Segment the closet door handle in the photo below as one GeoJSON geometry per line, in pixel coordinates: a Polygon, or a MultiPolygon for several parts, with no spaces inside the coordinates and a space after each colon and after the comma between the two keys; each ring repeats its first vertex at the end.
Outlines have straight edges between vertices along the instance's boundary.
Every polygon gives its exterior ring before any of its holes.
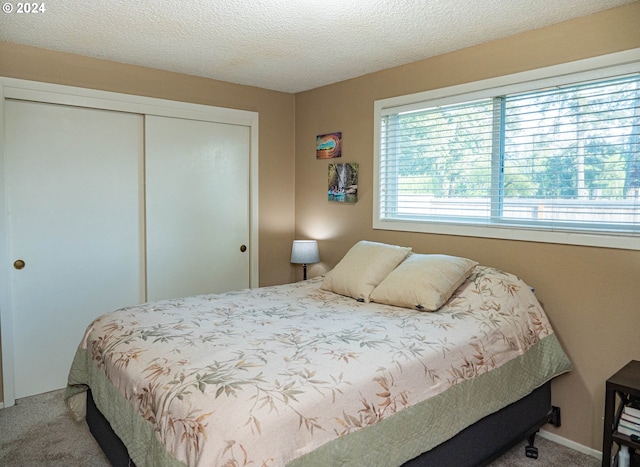
{"type": "Polygon", "coordinates": [[[244,244],[240,246],[240,250],[241,252],[245,252],[247,249],[246,244],[245,246],[244,244]]]}
{"type": "Polygon", "coordinates": [[[13,265],[16,270],[20,270],[24,268],[26,264],[25,263],[23,260],[19,259],[13,263],[13,265]]]}

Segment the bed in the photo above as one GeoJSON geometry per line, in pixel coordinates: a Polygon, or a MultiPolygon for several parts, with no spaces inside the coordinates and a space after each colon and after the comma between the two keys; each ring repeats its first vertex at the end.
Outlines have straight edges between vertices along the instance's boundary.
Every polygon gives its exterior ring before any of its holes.
{"type": "Polygon", "coordinates": [[[147,303],[113,311],[91,322],[79,345],[69,376],[67,404],[78,419],[85,418],[113,465],[161,466],[356,466],[481,465],[551,421],[559,421],[551,405],[550,380],[572,368],[544,312],[529,286],[514,275],[464,259],[442,255],[418,255],[407,248],[359,241],[328,275],[292,284],[147,303]]]}

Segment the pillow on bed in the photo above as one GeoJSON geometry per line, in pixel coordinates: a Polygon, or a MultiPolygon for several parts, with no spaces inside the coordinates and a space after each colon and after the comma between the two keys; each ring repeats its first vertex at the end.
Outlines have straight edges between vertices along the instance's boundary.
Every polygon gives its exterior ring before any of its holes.
{"type": "Polygon", "coordinates": [[[370,299],[375,302],[407,308],[413,308],[423,311],[435,311],[445,304],[454,292],[467,278],[478,263],[469,259],[453,256],[434,254],[430,255],[422,254],[412,254],[380,283],[371,294],[370,299]]]}
{"type": "Polygon", "coordinates": [[[351,297],[364,302],[369,302],[369,296],[376,286],[400,263],[410,254],[412,248],[367,241],[360,241],[351,248],[337,265],[326,275],[321,288],[339,294],[351,297]]]}

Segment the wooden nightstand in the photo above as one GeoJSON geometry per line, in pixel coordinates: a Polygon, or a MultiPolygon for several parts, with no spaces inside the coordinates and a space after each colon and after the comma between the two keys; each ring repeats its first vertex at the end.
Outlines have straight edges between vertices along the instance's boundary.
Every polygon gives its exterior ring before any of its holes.
{"type": "Polygon", "coordinates": [[[629,436],[617,432],[616,428],[624,405],[630,403],[631,401],[640,399],[640,361],[632,360],[620,370],[606,381],[605,410],[604,422],[602,466],[610,467],[611,461],[612,444],[625,445],[634,450],[640,451],[640,442],[631,440],[629,436]],[[619,400],[616,404],[616,395],[619,400]]]}

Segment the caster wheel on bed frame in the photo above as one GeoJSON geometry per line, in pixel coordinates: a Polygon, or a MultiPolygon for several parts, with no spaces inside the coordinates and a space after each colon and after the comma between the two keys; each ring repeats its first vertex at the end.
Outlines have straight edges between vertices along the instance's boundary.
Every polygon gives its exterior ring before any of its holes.
{"type": "Polygon", "coordinates": [[[536,459],[538,458],[538,448],[534,446],[526,446],[525,449],[525,453],[526,457],[536,459]]]}
{"type": "Polygon", "coordinates": [[[534,459],[538,459],[538,448],[534,446],[535,440],[536,435],[537,431],[528,436],[528,444],[525,448],[525,453],[526,457],[534,459]]]}

